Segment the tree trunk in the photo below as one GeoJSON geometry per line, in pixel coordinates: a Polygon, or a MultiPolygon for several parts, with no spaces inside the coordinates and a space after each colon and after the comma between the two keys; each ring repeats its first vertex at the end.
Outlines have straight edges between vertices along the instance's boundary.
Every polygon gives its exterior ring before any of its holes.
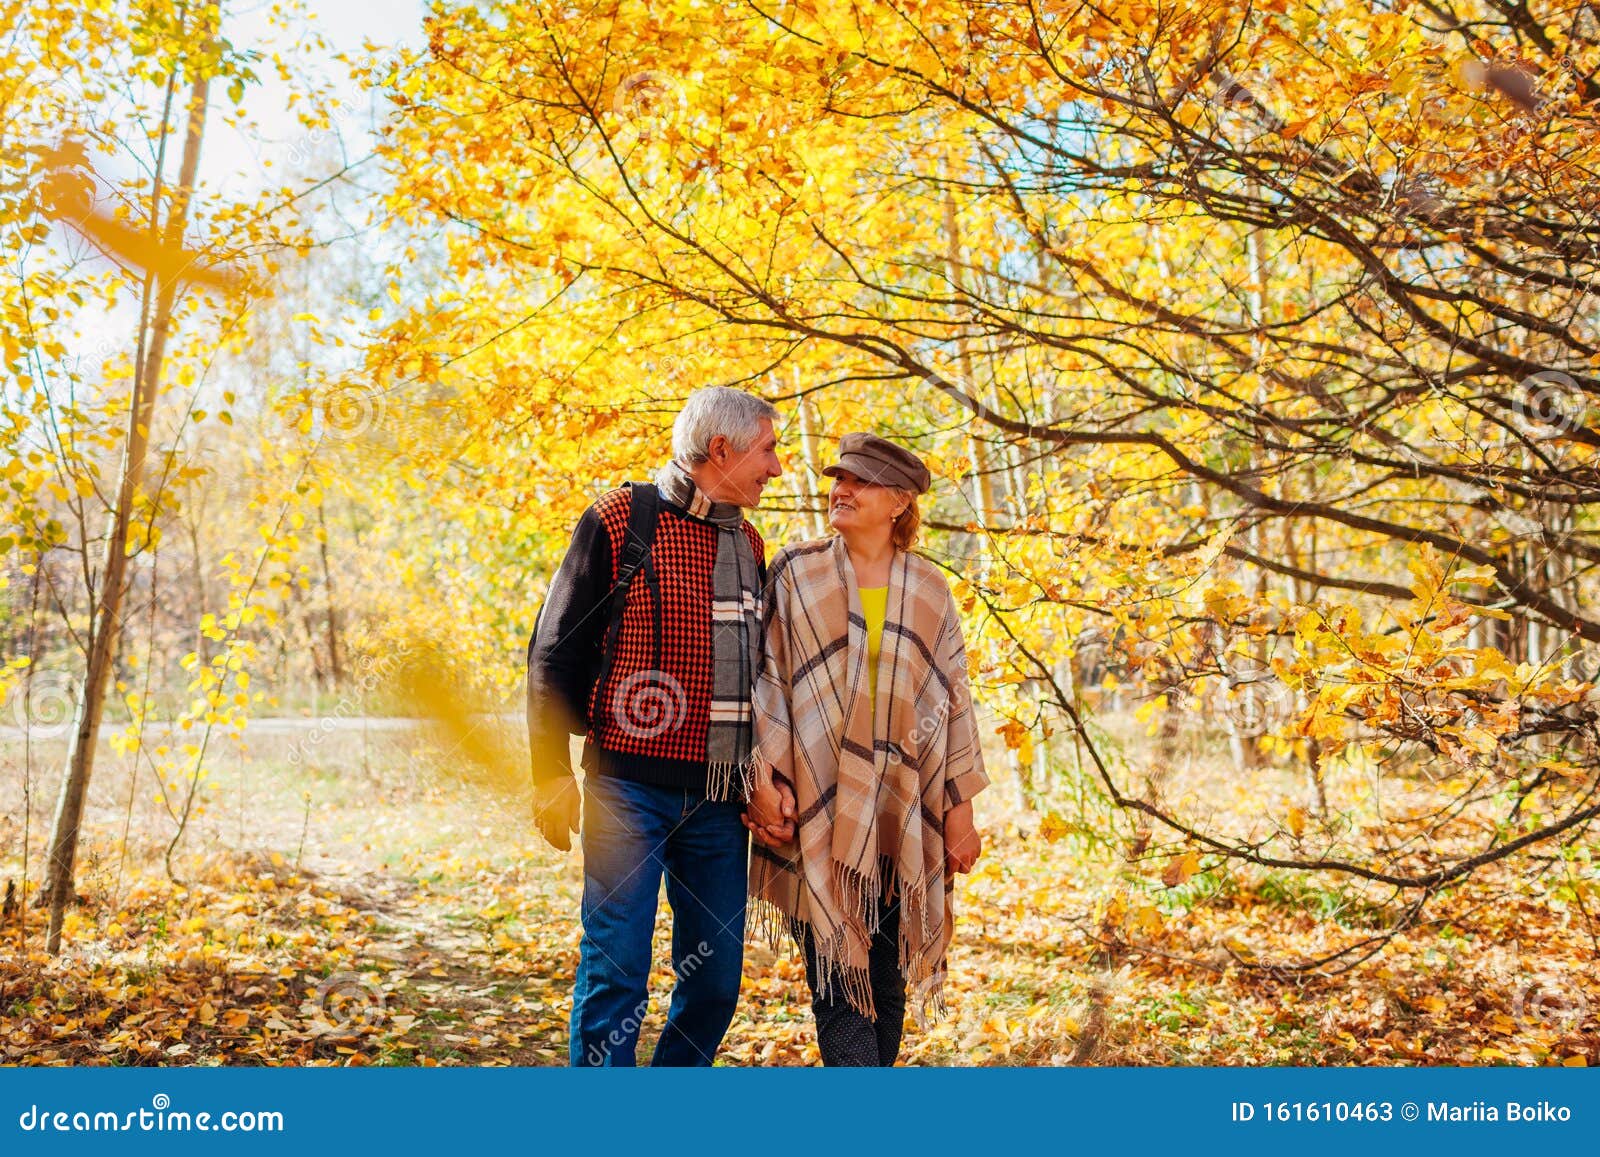
{"type": "Polygon", "coordinates": [[[194,563],[192,570],[195,604],[195,614],[194,648],[201,668],[208,666],[211,660],[210,647],[211,641],[199,625],[209,603],[199,533],[199,518],[195,517],[187,526],[194,563]]]}
{"type": "MultiPolygon", "coordinates": [[[[820,472],[823,467],[818,429],[820,421],[814,403],[809,396],[802,396],[797,404],[801,436],[801,448],[808,480],[809,505],[806,514],[812,537],[823,537],[828,533],[827,510],[828,481],[820,472]]],[[[797,391],[800,384],[798,366],[795,373],[797,391]]]]}
{"type": "MultiPolygon", "coordinates": [[[[988,534],[999,506],[996,490],[992,457],[988,443],[976,433],[976,423],[968,424],[967,441],[972,464],[972,503],[978,528],[978,577],[981,582],[987,577],[990,558],[988,534]]],[[[966,285],[962,265],[962,242],[953,194],[946,188],[944,205],[944,220],[947,248],[946,259],[948,279],[958,294],[966,294],[966,285]]],[[[960,389],[976,401],[982,398],[977,382],[969,343],[964,331],[956,336],[957,366],[962,379],[960,389]]]]}
{"type": "MultiPolygon", "coordinates": [[[[142,480],[156,395],[179,285],[178,274],[161,274],[154,312],[149,317],[149,343],[134,385],[134,399],[129,411],[117,498],[101,566],[100,601],[94,611],[85,672],[50,839],[45,893],[49,903],[47,951],[54,955],[59,949],[64,913],[75,892],[75,862],[85,798],[92,773],[107,688],[113,671],[122,626],[121,615],[127,580],[127,544],[136,494],[142,480]]],[[[165,225],[164,244],[173,249],[181,247],[198,166],[209,87],[208,75],[202,71],[192,82],[178,185],[171,193],[171,205],[165,225]]],[[[161,189],[152,190],[151,231],[157,232],[161,189]]]]}
{"type": "Polygon", "coordinates": [[[329,657],[329,668],[333,686],[336,691],[343,685],[343,675],[339,647],[339,630],[336,599],[328,549],[328,535],[323,504],[318,502],[317,509],[319,525],[319,550],[324,582],[325,610],[325,627],[329,657]]]}

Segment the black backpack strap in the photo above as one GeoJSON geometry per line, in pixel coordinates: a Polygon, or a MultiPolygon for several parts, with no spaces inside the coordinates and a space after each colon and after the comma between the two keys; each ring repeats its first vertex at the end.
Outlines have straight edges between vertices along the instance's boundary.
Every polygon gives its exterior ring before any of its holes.
{"type": "Polygon", "coordinates": [[[623,558],[618,575],[618,589],[624,591],[653,545],[661,501],[658,488],[652,483],[625,483],[630,492],[630,507],[623,558]]]}
{"type": "Polygon", "coordinates": [[[611,593],[600,666],[595,683],[596,690],[602,688],[609,672],[621,627],[627,594],[632,581],[644,562],[654,543],[661,502],[658,488],[653,483],[623,483],[630,491],[629,516],[616,580],[611,593]]]}

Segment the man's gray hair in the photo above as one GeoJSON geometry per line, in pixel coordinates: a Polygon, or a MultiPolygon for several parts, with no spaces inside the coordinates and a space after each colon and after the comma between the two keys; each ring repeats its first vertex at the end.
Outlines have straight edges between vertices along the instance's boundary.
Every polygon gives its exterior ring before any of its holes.
{"type": "Polygon", "coordinates": [[[744,391],[728,387],[717,386],[700,389],[691,394],[674,422],[672,439],[673,455],[679,461],[691,464],[707,461],[712,440],[719,435],[726,437],[734,449],[740,452],[750,449],[760,434],[759,424],[762,419],[777,420],[778,410],[772,403],[744,391]]]}

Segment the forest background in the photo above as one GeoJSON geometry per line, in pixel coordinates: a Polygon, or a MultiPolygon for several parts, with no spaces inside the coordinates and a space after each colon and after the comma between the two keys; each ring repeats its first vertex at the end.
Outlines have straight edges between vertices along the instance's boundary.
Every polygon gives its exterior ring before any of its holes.
{"type": "MultiPolygon", "coordinates": [[[[1597,528],[1600,16],[1588,3],[1510,0],[1039,3],[1035,0],[727,0],[223,6],[179,0],[62,5],[0,0],[0,697],[0,1061],[31,1064],[525,1064],[563,1059],[582,865],[533,833],[520,716],[523,653],[544,586],[584,505],[663,460],[675,407],[700,385],[739,385],[777,403],[786,473],[754,517],[770,545],[825,533],[820,472],[844,431],[869,428],[917,449],[934,470],[923,551],[945,569],[962,608],[995,789],[979,799],[987,855],[960,887],[951,1015],[908,1036],[907,1062],[953,1064],[1600,1064],[1597,528]]],[[[815,1063],[802,969],[753,945],[728,1063],[815,1063]]]]}

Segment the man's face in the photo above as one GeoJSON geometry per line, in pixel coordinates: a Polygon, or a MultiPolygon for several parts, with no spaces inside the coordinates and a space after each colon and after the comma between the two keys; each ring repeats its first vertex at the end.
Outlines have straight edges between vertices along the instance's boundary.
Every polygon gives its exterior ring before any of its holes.
{"type": "Polygon", "coordinates": [[[712,499],[734,503],[745,508],[758,508],[765,487],[769,481],[782,475],[782,466],[777,453],[777,441],[772,421],[764,418],[760,420],[758,435],[748,450],[738,451],[722,435],[713,439],[708,460],[703,471],[705,479],[701,487],[712,499]]]}

